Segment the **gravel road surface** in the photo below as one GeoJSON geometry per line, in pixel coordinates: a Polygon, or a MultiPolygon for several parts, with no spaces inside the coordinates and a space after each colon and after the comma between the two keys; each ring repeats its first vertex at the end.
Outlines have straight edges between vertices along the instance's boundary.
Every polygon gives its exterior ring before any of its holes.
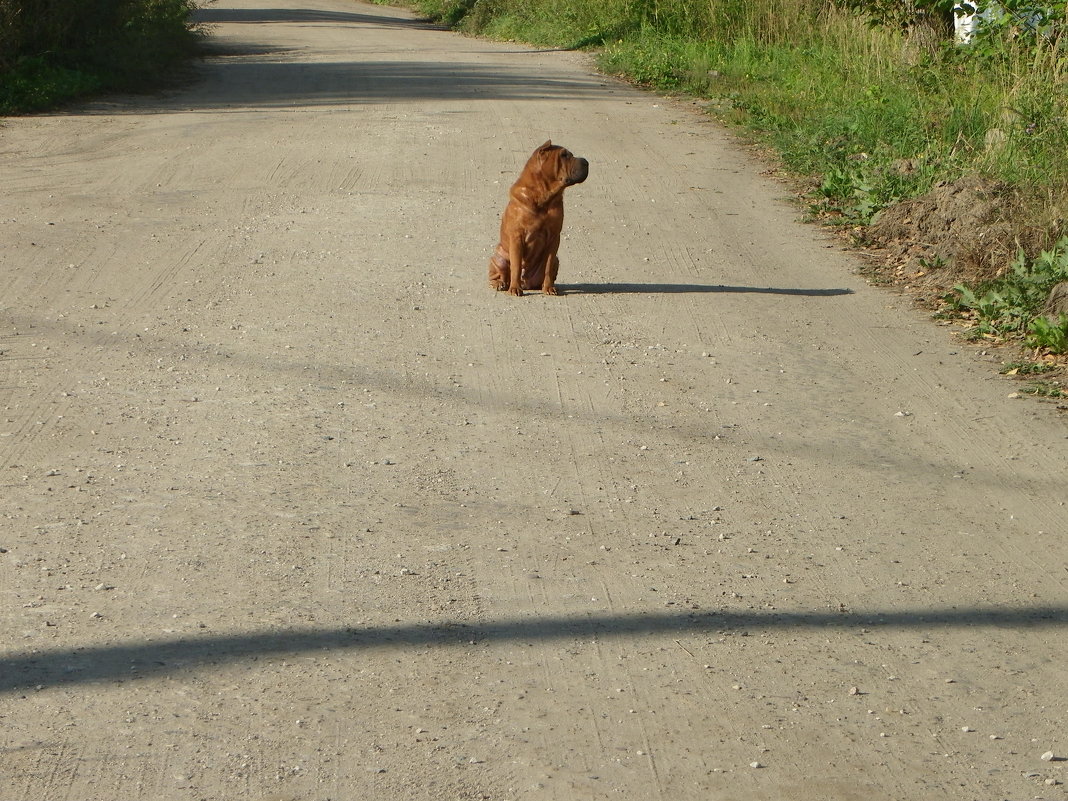
{"type": "Polygon", "coordinates": [[[810,225],[746,149],[691,105],[640,92],[595,73],[583,55],[461,38],[396,9],[339,0],[218,0],[200,12],[212,32],[211,52],[190,84],[157,97],[111,98],[55,114],[5,120],[0,127],[0,793],[1,801],[472,801],[893,801],[1065,799],[1068,776],[1068,424],[1051,405],[1017,397],[986,356],[858,274],[859,262],[810,225]],[[559,297],[491,293],[485,274],[508,188],[531,151],[549,137],[591,161],[590,180],[568,190],[559,297]]]}

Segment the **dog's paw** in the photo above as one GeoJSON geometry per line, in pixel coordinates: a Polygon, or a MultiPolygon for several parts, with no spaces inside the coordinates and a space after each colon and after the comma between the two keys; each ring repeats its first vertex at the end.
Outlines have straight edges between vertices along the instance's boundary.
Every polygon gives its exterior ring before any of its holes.
{"type": "Polygon", "coordinates": [[[559,293],[555,285],[550,285],[552,286],[547,286],[542,289],[543,294],[557,296],[559,293]]]}

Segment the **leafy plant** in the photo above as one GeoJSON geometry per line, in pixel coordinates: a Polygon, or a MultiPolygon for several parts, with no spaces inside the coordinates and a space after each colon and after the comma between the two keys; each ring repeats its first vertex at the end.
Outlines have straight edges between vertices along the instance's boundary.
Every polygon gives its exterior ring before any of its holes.
{"type": "Polygon", "coordinates": [[[1030,323],[1027,342],[1031,347],[1047,349],[1054,353],[1068,353],[1068,314],[1060,314],[1055,321],[1046,316],[1039,316],[1030,323]]]}
{"type": "Polygon", "coordinates": [[[818,189],[819,194],[825,198],[824,207],[841,213],[843,222],[848,224],[867,223],[875,213],[887,204],[880,202],[870,171],[860,166],[845,167],[832,165],[827,171],[818,189]]]}
{"type": "Polygon", "coordinates": [[[1064,19],[1068,2],[1064,0],[973,0],[967,4],[966,12],[979,14],[982,18],[973,42],[987,45],[1007,38],[1029,40],[1038,38],[1053,39],[1052,22],[1064,19]]]}
{"type": "Polygon", "coordinates": [[[1068,352],[1068,315],[1061,315],[1056,322],[1039,313],[1054,285],[1068,279],[1068,236],[1058,242],[1051,250],[1043,252],[1031,262],[1021,253],[1005,276],[975,289],[959,283],[954,288],[955,294],[946,299],[951,307],[959,312],[963,312],[975,320],[974,335],[999,337],[1026,336],[1031,346],[1046,348],[1055,353],[1068,352]]]}
{"type": "MultiPolygon", "coordinates": [[[[839,0],[839,4],[864,14],[873,24],[901,28],[905,28],[927,20],[937,18],[951,25],[954,13],[955,0],[839,0]]],[[[970,10],[975,11],[973,3],[962,3],[970,10]]]]}
{"type": "Polygon", "coordinates": [[[918,261],[920,267],[927,271],[930,271],[944,269],[947,265],[946,260],[940,255],[936,254],[929,257],[920,257],[918,261]]]}
{"type": "Polygon", "coordinates": [[[957,309],[970,311],[972,316],[977,322],[971,333],[975,336],[986,336],[1005,337],[1020,332],[1028,316],[1028,311],[1023,303],[1021,294],[1015,286],[1004,284],[979,293],[959,283],[954,289],[958,294],[957,309]]]}

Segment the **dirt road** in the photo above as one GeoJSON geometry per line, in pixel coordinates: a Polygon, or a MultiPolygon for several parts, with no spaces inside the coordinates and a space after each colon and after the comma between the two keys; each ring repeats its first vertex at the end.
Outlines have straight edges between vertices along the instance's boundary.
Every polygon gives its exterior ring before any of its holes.
{"type": "Polygon", "coordinates": [[[1067,798],[1068,754],[1067,424],[1049,405],[1009,397],[1014,385],[895,295],[864,284],[854,260],[797,219],[776,184],[721,129],[690,109],[594,75],[580,56],[477,41],[434,29],[395,9],[331,0],[258,6],[251,0],[222,0],[205,8],[216,48],[195,84],[162,97],[121,99],[49,116],[7,120],[0,129],[0,793],[2,801],[216,800],[803,801],[1067,798]],[[507,189],[529,152],[549,136],[591,161],[590,180],[568,191],[559,298],[493,294],[484,279],[507,189]]]}

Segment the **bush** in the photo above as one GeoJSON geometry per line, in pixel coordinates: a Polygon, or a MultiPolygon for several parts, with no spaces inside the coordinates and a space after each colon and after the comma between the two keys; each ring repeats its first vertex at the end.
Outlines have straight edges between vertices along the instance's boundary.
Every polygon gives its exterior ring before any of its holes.
{"type": "Polygon", "coordinates": [[[0,111],[23,111],[44,108],[80,94],[108,89],[136,89],[156,81],[191,52],[196,38],[190,19],[192,0],[0,0],[0,111]]]}

